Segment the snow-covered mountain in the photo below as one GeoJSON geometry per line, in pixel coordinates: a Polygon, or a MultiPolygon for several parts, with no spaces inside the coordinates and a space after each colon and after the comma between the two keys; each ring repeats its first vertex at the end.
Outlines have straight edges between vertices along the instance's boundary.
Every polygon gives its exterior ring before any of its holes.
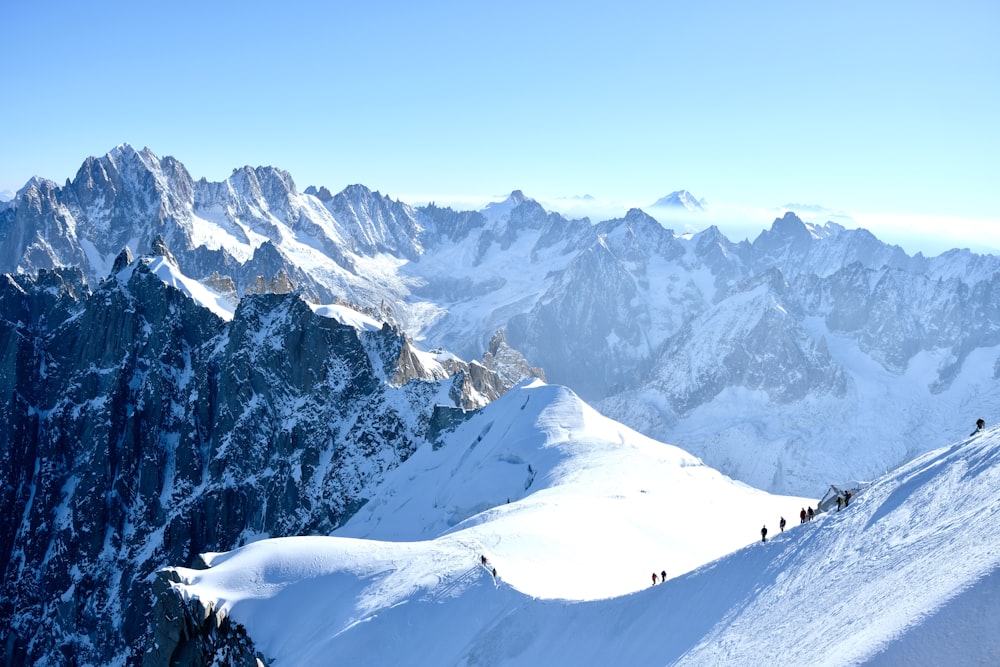
{"type": "Polygon", "coordinates": [[[705,210],[707,205],[704,199],[698,199],[686,190],[677,190],[659,199],[650,206],[653,208],[672,209],[676,209],[693,212],[700,212],[705,210]]]}
{"type": "Polygon", "coordinates": [[[457,211],[432,205],[416,208],[357,184],[335,194],[320,186],[299,192],[289,174],[273,167],[243,167],[219,184],[191,178],[179,161],[123,145],[101,158],[89,158],[74,179],[62,185],[34,178],[0,212],[0,272],[78,265],[91,285],[106,277],[123,246],[143,253],[158,235],[164,238],[184,274],[234,293],[297,290],[314,303],[352,302],[403,329],[415,342],[469,359],[481,357],[498,330],[553,382],[566,385],[607,414],[659,440],[679,443],[714,467],[761,488],[803,494],[832,478],[868,478],[965,429],[978,416],[998,413],[1000,311],[994,305],[999,258],[955,249],[937,257],[911,256],[862,229],[807,223],[788,212],[751,242],[732,243],[713,226],[693,235],[677,235],[639,209],[607,221],[568,220],[519,191],[481,211],[457,211]]]}
{"type": "MultiPolygon", "coordinates": [[[[628,593],[659,567],[675,577],[752,539],[758,520],[740,512],[792,513],[780,498],[742,488],[712,470],[773,492],[810,497],[838,481],[871,479],[968,430],[980,415],[993,421],[1000,405],[1000,259],[961,251],[915,258],[861,230],[805,222],[788,212],[752,242],[732,243],[715,227],[679,236],[639,209],[599,222],[565,219],[519,191],[479,212],[411,206],[365,187],[297,189],[291,175],[273,167],[243,167],[221,182],[195,181],[178,160],[124,145],[87,161],[64,186],[36,177],[0,208],[0,447],[0,530],[0,640],[5,662],[119,664],[138,659],[153,611],[148,589],[159,566],[190,566],[198,552],[227,551],[267,536],[326,535],[339,528],[345,556],[407,535],[417,546],[385,545],[390,563],[428,547],[448,563],[458,543],[500,559],[503,602],[534,610],[525,596],[583,599],[628,593]],[[603,515],[605,535],[633,549],[601,560],[555,528],[585,535],[603,515]],[[522,387],[494,407],[479,410],[540,369],[557,387],[522,387]],[[525,546],[544,543],[562,556],[556,564],[529,566],[538,556],[525,546]],[[677,509],[694,497],[712,518],[690,524],[677,509]],[[647,437],[595,415],[580,398],[647,437]],[[701,495],[687,484],[712,489],[724,509],[701,495]]],[[[170,597],[167,580],[157,580],[166,613],[193,631],[198,610],[170,597]]],[[[401,595],[390,599],[408,604],[380,612],[386,621],[424,602],[401,595]]],[[[488,651],[471,605],[467,640],[488,651]]],[[[464,568],[445,581],[475,582],[464,551],[464,568]]],[[[409,589],[445,595],[422,578],[409,589]]],[[[363,591],[355,573],[335,578],[363,591]]],[[[173,645],[169,626],[155,645],[173,645]]]]}
{"type": "Polygon", "coordinates": [[[293,292],[248,294],[238,301],[219,279],[207,285],[184,275],[163,239],[157,236],[149,253],[134,260],[126,248],[112,264],[111,274],[91,289],[79,269],[41,270],[35,275],[3,275],[0,283],[0,515],[8,518],[0,523],[0,644],[4,664],[136,664],[144,651],[152,606],[149,587],[154,571],[170,563],[189,563],[201,551],[227,549],[267,536],[327,534],[363,505],[384,473],[526,376],[532,369],[498,334],[482,364],[419,349],[396,328],[342,303],[312,305],[293,292]]]}
{"type": "Polygon", "coordinates": [[[993,430],[931,452],[858,491],[842,511],[832,499],[813,522],[791,521],[804,499],[769,496],[730,482],[679,450],[651,442],[596,415],[563,389],[535,386],[514,390],[453,433],[440,449],[419,451],[390,474],[376,498],[333,536],[262,541],[231,552],[205,554],[206,569],[171,568],[161,573],[160,606],[175,621],[151,656],[157,665],[201,650],[202,662],[260,658],[275,666],[308,664],[561,665],[986,665],[1000,661],[997,594],[1000,590],[1000,498],[1000,432],[993,430]],[[791,520],[783,533],[776,524],[780,514],[791,520]],[[770,529],[766,544],[758,536],[762,523],[770,529]],[[650,584],[663,567],[668,581],[650,584]],[[730,544],[738,549],[716,559],[730,544]]]}

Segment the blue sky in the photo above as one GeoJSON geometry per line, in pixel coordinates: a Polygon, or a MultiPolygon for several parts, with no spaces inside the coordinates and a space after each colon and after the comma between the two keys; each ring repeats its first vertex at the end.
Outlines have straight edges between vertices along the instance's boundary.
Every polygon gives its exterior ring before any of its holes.
{"type": "Polygon", "coordinates": [[[0,105],[0,192],[17,190],[34,174],[60,182],[75,174],[83,160],[125,142],[182,160],[194,177],[221,181],[237,166],[275,165],[290,172],[299,188],[321,184],[334,191],[357,182],[412,203],[484,203],[516,189],[549,203],[588,193],[611,207],[644,206],[682,187],[709,201],[722,230],[741,217],[760,228],[769,225],[776,208],[795,202],[843,212],[889,241],[923,229],[946,229],[957,245],[1000,245],[1000,2],[974,2],[616,2],[517,2],[475,2],[7,3],[0,51],[4,91],[0,105]]]}

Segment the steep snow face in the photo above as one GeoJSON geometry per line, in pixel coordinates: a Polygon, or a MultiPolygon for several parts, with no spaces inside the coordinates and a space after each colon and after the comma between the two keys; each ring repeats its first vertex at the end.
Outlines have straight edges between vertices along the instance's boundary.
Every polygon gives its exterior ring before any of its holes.
{"type": "MultiPolygon", "coordinates": [[[[333,536],[262,541],[227,554],[208,554],[209,570],[177,569],[179,594],[214,604],[247,628],[256,648],[276,665],[308,664],[317,660],[373,664],[603,665],[703,665],[738,664],[809,665],[992,664],[1000,657],[998,594],[1000,590],[1000,502],[995,491],[1000,481],[1000,433],[990,431],[927,454],[856,493],[847,508],[826,512],[804,526],[793,520],[782,534],[769,514],[743,518],[747,543],[761,522],[769,525],[768,537],[682,575],[668,567],[668,582],[651,586],[648,578],[675,546],[671,538],[712,541],[715,532],[730,530],[724,511],[707,517],[691,535],[657,532],[658,551],[631,526],[653,529],[704,507],[718,487],[703,483],[679,488],[669,504],[645,503],[615,476],[619,503],[602,503],[607,488],[600,485],[591,493],[568,494],[575,476],[585,477],[593,446],[569,444],[540,468],[535,485],[556,482],[506,504],[479,512],[441,536],[421,541],[391,542],[333,536]],[[557,587],[569,599],[586,600],[626,569],[637,569],[633,594],[575,603],[545,599],[557,587]],[[649,558],[641,565],[628,558],[609,568],[600,558],[608,549],[638,552],[649,558]],[[583,523],[564,527],[567,508],[582,502],[583,523]],[[556,519],[542,531],[523,533],[530,520],[542,520],[546,514],[556,519]]],[[[648,493],[668,492],[679,477],[705,469],[667,446],[651,443],[662,450],[654,473],[664,484],[648,493]]],[[[579,423],[565,397],[553,396],[548,408],[536,413],[550,434],[579,423]]],[[[737,513],[772,512],[771,502],[795,506],[798,500],[749,495],[726,509],[737,513]]],[[[472,459],[486,461],[487,437],[465,445],[463,472],[477,469],[472,459]]],[[[410,523],[418,514],[405,508],[407,497],[391,498],[383,496],[383,521],[402,508],[410,523]]],[[[559,394],[560,389],[535,387],[510,397],[530,411],[542,392],[559,394]]],[[[415,475],[407,488],[426,488],[430,498],[439,478],[425,465],[430,480],[415,475]]],[[[486,493],[497,487],[491,466],[477,470],[486,493]]],[[[441,520],[458,496],[454,488],[442,489],[441,520]]],[[[361,523],[377,535],[380,526],[363,519],[361,523]]],[[[638,443],[623,443],[627,460],[638,443]]],[[[534,451],[535,461],[549,448],[534,451]]]]}
{"type": "MultiPolygon", "coordinates": [[[[234,294],[223,294],[182,274],[176,264],[165,257],[160,257],[139,260],[147,266],[150,272],[158,276],[164,283],[181,291],[197,303],[207,308],[220,318],[227,321],[232,320],[237,304],[234,294]]],[[[133,265],[120,279],[127,281],[135,267],[133,265]]]]}

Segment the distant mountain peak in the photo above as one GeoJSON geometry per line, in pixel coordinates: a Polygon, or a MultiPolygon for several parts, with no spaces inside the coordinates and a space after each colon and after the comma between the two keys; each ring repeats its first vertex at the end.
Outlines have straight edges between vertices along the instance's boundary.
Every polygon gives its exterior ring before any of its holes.
{"type": "Polygon", "coordinates": [[[492,202],[486,205],[481,212],[484,217],[491,221],[495,222],[509,218],[511,211],[526,202],[535,202],[535,200],[525,195],[522,190],[517,189],[512,191],[510,195],[502,202],[492,202]]]}
{"type": "Polygon", "coordinates": [[[624,218],[625,221],[630,223],[641,222],[651,222],[656,223],[655,219],[640,208],[630,208],[627,212],[624,218]]]}
{"type": "Polygon", "coordinates": [[[326,203],[333,199],[334,195],[324,186],[319,187],[318,189],[314,186],[310,185],[305,189],[304,194],[311,195],[317,197],[321,202],[326,203]]]}
{"type": "Polygon", "coordinates": [[[699,200],[687,190],[679,190],[673,192],[668,195],[657,200],[653,205],[654,208],[675,208],[684,209],[690,211],[703,211],[708,206],[704,199],[699,200]]]}

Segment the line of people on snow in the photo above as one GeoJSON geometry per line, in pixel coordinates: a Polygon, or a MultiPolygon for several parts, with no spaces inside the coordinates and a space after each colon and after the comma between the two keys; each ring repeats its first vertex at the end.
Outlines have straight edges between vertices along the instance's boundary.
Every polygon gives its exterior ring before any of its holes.
{"type": "Polygon", "coordinates": [[[496,567],[491,567],[487,558],[484,554],[481,557],[481,563],[483,567],[490,571],[495,581],[498,575],[496,567]]]}
{"type": "MultiPolygon", "coordinates": [[[[818,511],[810,507],[800,509],[800,524],[804,524],[808,521],[812,521],[818,511]]],[[[847,507],[853,495],[852,491],[847,491],[842,495],[837,495],[838,513],[842,507],[847,507]]],[[[766,524],[760,530],[762,542],[766,542],[768,531],[766,524]]],[[[779,522],[780,531],[783,532],[787,523],[785,518],[781,516],[779,522]]]]}
{"type": "MultiPolygon", "coordinates": [[[[842,493],[834,487],[831,487],[838,492],[836,499],[838,513],[843,508],[848,507],[853,494],[852,490],[847,490],[842,493]]],[[[807,508],[802,508],[800,512],[800,525],[812,520],[819,511],[818,507],[816,511],[810,506],[807,508]]],[[[974,436],[983,431],[985,427],[985,420],[981,418],[976,420],[976,429],[969,436],[974,436]]],[[[765,523],[761,530],[761,541],[766,543],[768,531],[765,523]]],[[[780,528],[783,533],[786,523],[786,519],[782,516],[779,523],[780,528]]]]}

